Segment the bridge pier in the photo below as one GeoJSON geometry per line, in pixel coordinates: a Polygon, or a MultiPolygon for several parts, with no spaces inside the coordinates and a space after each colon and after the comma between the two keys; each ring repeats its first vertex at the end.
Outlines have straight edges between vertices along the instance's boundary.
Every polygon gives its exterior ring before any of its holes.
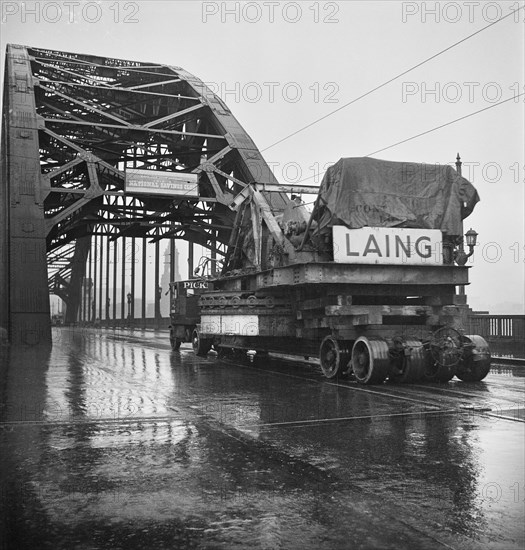
{"type": "Polygon", "coordinates": [[[83,281],[85,277],[85,268],[88,255],[91,244],[91,236],[77,238],[75,245],[75,249],[71,265],[71,277],[68,286],[68,295],[66,300],[65,321],[66,324],[72,324],[78,321],[79,310],[81,305],[82,295],[83,281]]]}
{"type": "Polygon", "coordinates": [[[4,126],[2,138],[2,181],[0,192],[1,217],[0,238],[0,327],[7,331],[9,340],[12,344],[30,344],[51,343],[51,330],[46,257],[46,226],[44,216],[44,206],[45,192],[42,187],[39,150],[38,127],[30,63],[26,48],[10,44],[6,56],[6,80],[4,98],[4,126]]]}

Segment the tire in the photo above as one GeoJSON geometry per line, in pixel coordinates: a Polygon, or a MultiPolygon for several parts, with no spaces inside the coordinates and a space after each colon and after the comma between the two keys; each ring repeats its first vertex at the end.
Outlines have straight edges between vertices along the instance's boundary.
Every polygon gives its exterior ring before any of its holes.
{"type": "Polygon", "coordinates": [[[347,365],[349,358],[349,354],[342,342],[336,340],[333,336],[329,335],[324,338],[320,346],[319,357],[321,369],[326,378],[331,379],[339,375],[347,365]]]}
{"type": "Polygon", "coordinates": [[[477,382],[483,380],[489,373],[491,365],[491,357],[488,344],[481,336],[475,335],[464,336],[468,346],[464,352],[462,360],[458,366],[456,376],[463,381],[468,382],[477,382]]]}
{"type": "Polygon", "coordinates": [[[362,336],[356,340],[352,349],[351,358],[352,370],[357,381],[362,384],[382,384],[389,374],[390,368],[390,364],[389,347],[385,340],[378,338],[369,338],[362,336]]]}
{"type": "Polygon", "coordinates": [[[194,352],[198,356],[206,356],[210,350],[212,345],[212,341],[208,339],[203,339],[198,328],[194,328],[192,335],[192,344],[194,352]]]}

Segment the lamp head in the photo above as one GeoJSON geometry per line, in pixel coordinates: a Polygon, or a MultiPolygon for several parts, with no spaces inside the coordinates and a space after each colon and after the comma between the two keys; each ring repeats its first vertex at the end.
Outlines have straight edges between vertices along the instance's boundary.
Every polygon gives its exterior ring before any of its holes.
{"type": "Polygon", "coordinates": [[[472,247],[476,246],[478,233],[471,228],[465,235],[466,241],[467,246],[472,247]]]}

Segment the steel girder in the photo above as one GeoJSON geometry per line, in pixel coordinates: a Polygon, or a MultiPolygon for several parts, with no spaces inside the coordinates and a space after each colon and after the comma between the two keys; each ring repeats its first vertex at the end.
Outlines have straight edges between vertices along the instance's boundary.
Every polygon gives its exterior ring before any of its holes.
{"type": "Polygon", "coordinates": [[[42,185],[40,162],[37,114],[33,81],[31,77],[31,61],[26,48],[9,45],[4,80],[4,89],[2,147],[2,181],[0,195],[2,212],[0,266],[0,329],[8,332],[9,340],[15,344],[34,344],[50,342],[51,337],[46,258],[46,226],[44,201],[45,195],[42,185]]]}
{"type": "MultiPolygon", "coordinates": [[[[41,318],[37,330],[40,340],[49,339],[48,287],[77,310],[81,279],[78,275],[78,259],[87,257],[72,245],[91,235],[100,234],[115,239],[121,237],[146,237],[153,241],[163,238],[181,238],[195,242],[217,254],[226,255],[228,244],[232,244],[232,229],[241,217],[229,207],[233,200],[253,182],[276,189],[279,184],[255,145],[221,99],[213,94],[202,81],[179,67],[9,45],[7,51],[4,107],[6,111],[2,157],[6,177],[1,196],[5,211],[2,242],[8,245],[0,250],[0,258],[10,256],[1,271],[2,307],[0,326],[11,326],[11,333],[27,330],[15,318],[18,310],[30,319],[41,318]],[[125,170],[133,168],[198,173],[200,199],[166,198],[126,195],[124,187],[125,170]],[[34,255],[19,259],[13,251],[17,244],[25,250],[30,241],[34,255]],[[36,262],[31,276],[19,278],[25,263],[34,257],[36,262]],[[20,303],[12,297],[22,295],[29,284],[34,289],[31,300],[20,303]],[[50,280],[46,281],[46,252],[50,263],[50,280]]],[[[285,192],[255,194],[264,217],[264,212],[280,213],[290,202],[285,192]]],[[[241,267],[241,253],[228,257],[228,269],[241,267]]],[[[250,208],[240,208],[247,219],[251,219],[250,208]]],[[[272,231],[271,220],[266,219],[268,231],[272,231]]]]}

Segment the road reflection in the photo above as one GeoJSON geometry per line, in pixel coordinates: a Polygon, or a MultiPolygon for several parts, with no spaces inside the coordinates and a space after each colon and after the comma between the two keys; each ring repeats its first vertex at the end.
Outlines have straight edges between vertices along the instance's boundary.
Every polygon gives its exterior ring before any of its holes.
{"type": "Polygon", "coordinates": [[[428,403],[419,388],[363,388],[348,384],[327,383],[294,364],[278,362],[258,366],[227,364],[211,356],[202,360],[183,347],[180,352],[171,352],[165,336],[61,330],[53,348],[3,349],[0,387],[2,394],[0,441],[2,448],[2,528],[16,548],[38,548],[44,544],[65,549],[91,542],[93,547],[133,548],[152,547],[284,548],[413,547],[469,546],[479,548],[519,548],[523,546],[523,425],[458,408],[456,391],[464,392],[460,402],[492,398],[503,400],[523,390],[519,382],[509,395],[506,377],[469,386],[447,385],[437,388],[428,403]]]}

